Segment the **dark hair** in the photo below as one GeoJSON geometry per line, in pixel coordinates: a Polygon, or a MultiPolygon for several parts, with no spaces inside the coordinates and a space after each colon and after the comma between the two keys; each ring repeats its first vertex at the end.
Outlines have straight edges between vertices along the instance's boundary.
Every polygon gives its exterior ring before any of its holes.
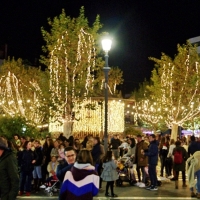
{"type": "Polygon", "coordinates": [[[41,144],[39,140],[37,140],[33,141],[39,144],[41,144]]]}
{"type": "Polygon", "coordinates": [[[59,147],[64,146],[65,148],[65,144],[64,143],[60,143],[58,147],[61,148],[59,147]]]}
{"type": "Polygon", "coordinates": [[[75,149],[71,146],[69,146],[65,148],[64,153],[68,151],[74,151],[76,153],[75,149]]]}
{"type": "Polygon", "coordinates": [[[23,136],[19,139],[23,139],[26,140],[26,138],[27,137],[23,136]]]}
{"type": "Polygon", "coordinates": [[[131,139],[131,143],[130,147],[133,148],[135,145],[135,139],[133,138],[129,138],[130,141],[131,139]]]}
{"type": "Polygon", "coordinates": [[[155,139],[156,138],[155,134],[151,134],[150,136],[155,139]]]}
{"type": "Polygon", "coordinates": [[[80,151],[78,154],[77,158],[77,162],[81,164],[90,163],[92,166],[93,164],[93,159],[90,151],[85,149],[81,150],[80,151]]]}
{"type": "Polygon", "coordinates": [[[20,138],[19,134],[14,134],[14,138],[16,135],[18,138],[19,140],[20,138]]]}
{"type": "Polygon", "coordinates": [[[142,135],[140,134],[137,135],[138,138],[142,138],[142,135]]]}
{"type": "Polygon", "coordinates": [[[103,163],[108,162],[112,160],[112,151],[107,151],[106,154],[103,159],[103,163]]]}
{"type": "Polygon", "coordinates": [[[190,138],[191,141],[195,141],[195,136],[193,134],[190,138]]]}
{"type": "Polygon", "coordinates": [[[95,140],[97,140],[97,144],[98,144],[102,143],[100,141],[100,137],[96,137],[98,136],[94,137],[95,140]]]}
{"type": "Polygon", "coordinates": [[[176,146],[180,146],[181,144],[181,142],[180,141],[176,141],[175,144],[176,146]]]}
{"type": "Polygon", "coordinates": [[[27,149],[27,146],[30,141],[28,141],[26,140],[23,145],[23,147],[22,145],[23,149],[27,149]]]}

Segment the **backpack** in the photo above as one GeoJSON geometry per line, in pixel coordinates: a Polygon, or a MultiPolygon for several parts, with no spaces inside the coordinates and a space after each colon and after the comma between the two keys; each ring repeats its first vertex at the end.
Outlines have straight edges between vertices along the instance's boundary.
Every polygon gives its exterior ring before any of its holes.
{"type": "Polygon", "coordinates": [[[182,151],[178,150],[180,151],[176,150],[174,153],[174,163],[177,164],[181,164],[183,162],[183,158],[182,151]]]}

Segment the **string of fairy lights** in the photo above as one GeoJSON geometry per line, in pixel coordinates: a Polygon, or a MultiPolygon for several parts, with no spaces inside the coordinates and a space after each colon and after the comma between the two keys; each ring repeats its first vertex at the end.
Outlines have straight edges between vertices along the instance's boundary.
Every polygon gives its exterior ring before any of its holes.
{"type": "Polygon", "coordinates": [[[93,36],[91,34],[87,33],[81,28],[78,35],[77,48],[75,58],[71,57],[70,52],[71,41],[69,40],[67,30],[61,38],[57,40],[57,43],[51,53],[50,64],[50,88],[52,99],[56,99],[57,101],[53,100],[54,106],[55,104],[57,108],[57,112],[53,115],[58,118],[65,108],[65,116],[68,120],[72,120],[72,115],[73,111],[71,109],[69,112],[67,105],[72,104],[74,105],[77,100],[78,102],[82,91],[85,99],[86,99],[90,88],[93,88],[94,75],[95,61],[95,45],[93,36]],[[84,91],[78,87],[83,84],[83,80],[85,81],[84,85],[85,91],[84,91]],[[65,85],[65,89],[63,91],[63,84],[65,85]],[[64,52],[64,55],[60,55],[61,52],[64,52]],[[72,83],[72,86],[69,86],[69,83],[72,83]],[[83,75],[86,74],[86,77],[83,75]]]}
{"type": "Polygon", "coordinates": [[[23,82],[14,75],[14,74],[9,71],[7,75],[1,77],[0,80],[0,91],[1,95],[0,100],[0,105],[3,110],[5,114],[12,117],[18,115],[25,118],[27,121],[32,122],[36,124],[41,124],[43,121],[44,117],[44,113],[40,110],[41,106],[43,106],[42,101],[40,101],[41,97],[41,93],[42,93],[39,86],[36,82],[29,81],[29,85],[28,86],[22,83],[23,82]]]}
{"type": "Polygon", "coordinates": [[[192,120],[200,114],[200,93],[198,92],[199,84],[199,62],[190,63],[190,56],[188,53],[185,61],[184,66],[176,66],[172,63],[164,64],[162,68],[160,79],[160,93],[158,97],[152,100],[148,99],[143,100],[136,103],[135,110],[137,117],[143,121],[149,124],[155,124],[164,120],[165,124],[171,129],[174,125],[181,126],[188,121],[192,120]],[[178,74],[180,77],[180,72],[182,75],[182,84],[178,88],[177,78],[178,74]]]}
{"type": "MultiPolygon", "coordinates": [[[[76,103],[73,110],[77,113],[76,114],[75,118],[73,121],[73,134],[76,135],[82,136],[89,133],[95,135],[103,136],[104,125],[104,121],[105,117],[104,118],[105,110],[104,101],[96,99],[89,98],[89,99],[79,102],[76,103]],[[88,107],[88,105],[92,105],[92,107],[88,107]]],[[[108,105],[108,132],[111,133],[122,133],[124,130],[124,110],[125,104],[123,101],[119,100],[109,100],[108,105]]],[[[51,123],[50,127],[50,132],[59,131],[57,130],[63,131],[63,127],[62,124],[56,123],[51,123]]]]}

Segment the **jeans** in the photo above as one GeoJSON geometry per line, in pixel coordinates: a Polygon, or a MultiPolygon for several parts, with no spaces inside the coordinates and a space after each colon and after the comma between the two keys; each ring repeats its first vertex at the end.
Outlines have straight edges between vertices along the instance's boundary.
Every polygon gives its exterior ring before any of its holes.
{"type": "Polygon", "coordinates": [[[142,176],[142,182],[145,183],[146,182],[146,178],[147,176],[145,171],[145,167],[143,166],[139,166],[137,165],[136,169],[138,176],[138,181],[141,182],[141,175],[140,170],[141,168],[142,176]]]}
{"type": "Polygon", "coordinates": [[[32,175],[32,171],[27,171],[29,172],[23,171],[20,173],[20,191],[21,191],[23,192],[25,187],[26,191],[27,192],[31,192],[31,187],[32,175]]]}
{"type": "MultiPolygon", "coordinates": [[[[200,170],[196,171],[198,172],[194,172],[196,173],[194,174],[197,179],[196,188],[197,192],[200,193],[200,170]]],[[[191,188],[189,189],[192,191],[195,189],[191,188]]]]}
{"type": "Polygon", "coordinates": [[[36,179],[37,178],[42,179],[42,175],[41,166],[34,166],[33,174],[33,178],[36,179]]]}
{"type": "Polygon", "coordinates": [[[157,178],[156,169],[156,165],[149,165],[148,168],[149,177],[151,182],[152,187],[153,186],[157,186],[157,178]]]}
{"type": "Polygon", "coordinates": [[[119,149],[112,149],[112,152],[116,160],[119,158],[119,149]]]}
{"type": "MultiPolygon", "coordinates": [[[[160,175],[163,176],[163,172],[165,167],[166,172],[167,173],[167,170],[166,170],[166,158],[168,157],[163,155],[160,157],[160,160],[161,160],[161,174],[160,175]]],[[[168,175],[168,174],[167,174],[168,175]]]]}

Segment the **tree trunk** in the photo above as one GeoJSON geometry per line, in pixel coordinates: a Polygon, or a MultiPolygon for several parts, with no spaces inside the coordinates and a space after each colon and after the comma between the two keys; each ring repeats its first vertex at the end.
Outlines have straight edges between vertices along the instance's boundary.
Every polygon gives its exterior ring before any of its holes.
{"type": "Polygon", "coordinates": [[[69,138],[72,134],[73,121],[68,121],[66,120],[63,125],[63,135],[67,138],[69,138]]]}
{"type": "Polygon", "coordinates": [[[175,124],[172,125],[171,138],[172,139],[174,139],[174,141],[177,141],[178,128],[178,124],[173,123],[175,124]]]}

